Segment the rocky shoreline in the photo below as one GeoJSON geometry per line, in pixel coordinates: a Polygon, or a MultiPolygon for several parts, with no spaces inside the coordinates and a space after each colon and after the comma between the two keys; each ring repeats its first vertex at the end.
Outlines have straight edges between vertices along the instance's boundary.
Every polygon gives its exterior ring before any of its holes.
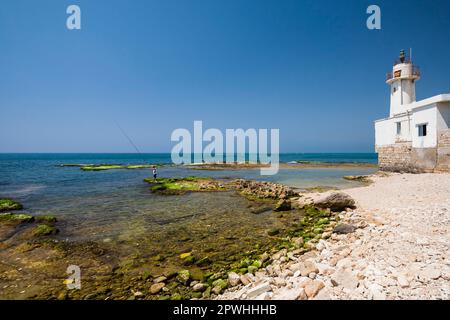
{"type": "MultiPolygon", "coordinates": [[[[74,243],[58,240],[57,235],[59,227],[64,233],[65,222],[50,216],[33,216],[21,211],[21,204],[3,198],[0,219],[0,232],[8,237],[1,245],[4,251],[2,262],[7,257],[30,263],[37,268],[45,268],[48,273],[64,274],[64,266],[71,261],[85,261],[93,282],[87,283],[83,292],[62,290],[59,279],[44,292],[38,292],[26,298],[47,299],[247,299],[402,299],[418,298],[427,299],[448,299],[450,292],[449,224],[450,200],[447,196],[450,191],[450,175],[402,175],[377,173],[369,177],[351,177],[371,185],[344,191],[303,192],[275,183],[239,179],[219,180],[202,177],[148,179],[151,191],[157,194],[182,196],[189,192],[236,192],[239,199],[246,198],[250,213],[277,220],[277,228],[263,230],[266,240],[263,246],[255,245],[251,250],[231,253],[219,252],[201,253],[188,245],[182,251],[156,255],[147,260],[138,255],[122,258],[106,243],[74,243]],[[162,272],[150,272],[148,263],[163,267],[174,253],[182,266],[162,272]],[[40,257],[53,257],[41,265],[40,257]]],[[[10,283],[20,275],[20,268],[9,269],[2,266],[5,272],[2,277],[10,283]]]]}

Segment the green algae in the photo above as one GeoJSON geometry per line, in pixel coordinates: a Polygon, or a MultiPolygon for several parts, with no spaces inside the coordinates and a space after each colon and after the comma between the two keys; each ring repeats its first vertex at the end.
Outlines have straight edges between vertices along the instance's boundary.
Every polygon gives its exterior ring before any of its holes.
{"type": "Polygon", "coordinates": [[[80,167],[81,170],[86,171],[99,171],[108,170],[119,169],[123,169],[125,168],[121,165],[100,165],[98,166],[86,166],[80,167]]]}
{"type": "Polygon", "coordinates": [[[0,213],[0,222],[6,222],[21,223],[30,222],[34,221],[34,217],[30,215],[23,213],[0,213]]]}
{"type": "Polygon", "coordinates": [[[49,223],[53,223],[57,222],[57,218],[53,216],[49,215],[45,215],[41,216],[36,216],[35,218],[36,222],[49,223]]]}
{"type": "Polygon", "coordinates": [[[159,164],[133,164],[129,165],[115,164],[88,164],[90,165],[84,164],[63,164],[59,166],[62,167],[79,167],[81,170],[86,171],[102,171],[109,170],[126,169],[130,170],[143,169],[149,169],[155,167],[160,167],[163,165],[159,164]]]}
{"type": "Polygon", "coordinates": [[[20,203],[10,199],[0,199],[0,212],[5,211],[18,210],[20,210],[24,207],[20,203]]]}
{"type": "Polygon", "coordinates": [[[189,176],[184,178],[145,178],[144,181],[151,184],[150,188],[152,192],[158,192],[166,194],[178,194],[190,191],[217,191],[227,189],[223,186],[219,185],[214,179],[206,177],[189,176]]]}
{"type": "Polygon", "coordinates": [[[351,181],[356,181],[364,183],[370,183],[373,181],[367,176],[363,175],[355,176],[351,175],[349,176],[343,176],[343,179],[351,181]]]}
{"type": "Polygon", "coordinates": [[[33,231],[33,235],[38,237],[41,236],[46,236],[53,235],[58,233],[58,229],[55,227],[50,225],[44,224],[38,224],[33,231]]]}

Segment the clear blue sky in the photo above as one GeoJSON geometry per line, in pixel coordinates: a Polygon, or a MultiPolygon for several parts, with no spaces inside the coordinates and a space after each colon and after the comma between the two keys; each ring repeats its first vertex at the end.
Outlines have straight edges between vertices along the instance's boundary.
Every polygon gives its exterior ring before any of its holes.
{"type": "Polygon", "coordinates": [[[372,152],[374,140],[373,120],[387,116],[389,95],[385,77],[400,49],[412,47],[415,63],[421,67],[423,75],[417,86],[417,99],[450,92],[450,4],[448,0],[424,1],[324,1],[176,0],[153,1],[145,0],[124,1],[104,0],[3,0],[0,6],[0,152],[135,152],[114,123],[115,118],[143,152],[166,152],[171,150],[170,133],[177,128],[192,128],[193,120],[202,120],[206,128],[280,128],[281,152],[372,152]],[[71,4],[80,5],[82,12],[82,31],[69,31],[66,27],[66,7],[71,4]],[[371,31],[366,28],[366,7],[377,3],[382,9],[382,31],[371,31]]]}

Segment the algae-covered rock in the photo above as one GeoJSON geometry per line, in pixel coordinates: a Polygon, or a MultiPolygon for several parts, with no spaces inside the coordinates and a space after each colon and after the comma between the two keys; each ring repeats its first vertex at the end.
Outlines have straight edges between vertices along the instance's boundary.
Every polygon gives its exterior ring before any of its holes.
{"type": "Polygon", "coordinates": [[[202,297],[202,292],[192,292],[191,294],[191,298],[193,298],[198,299],[202,297]]]}
{"type": "Polygon", "coordinates": [[[23,223],[32,222],[34,221],[34,217],[30,215],[23,213],[0,213],[0,222],[7,223],[12,223],[16,224],[23,223]]]}
{"type": "Polygon", "coordinates": [[[258,267],[254,266],[252,266],[252,265],[248,267],[247,270],[248,273],[252,274],[258,270],[258,267]]]}
{"type": "Polygon", "coordinates": [[[274,211],[278,212],[283,211],[287,211],[291,210],[291,202],[290,200],[282,199],[277,202],[274,208],[274,211]]]}
{"type": "Polygon", "coordinates": [[[10,199],[0,199],[0,212],[16,210],[20,210],[24,207],[20,203],[10,199]]]}
{"type": "Polygon", "coordinates": [[[208,265],[212,263],[211,259],[209,257],[205,257],[201,259],[196,262],[196,265],[200,266],[204,266],[208,265]]]}
{"type": "Polygon", "coordinates": [[[227,288],[228,284],[228,283],[226,280],[222,279],[216,279],[212,284],[212,292],[216,294],[220,294],[221,292],[227,288]]]}
{"type": "Polygon", "coordinates": [[[36,222],[50,223],[54,223],[58,221],[57,220],[56,217],[49,215],[46,215],[42,216],[36,216],[35,218],[36,222]]]}
{"type": "Polygon", "coordinates": [[[185,285],[188,283],[191,277],[190,271],[188,270],[183,270],[179,271],[176,278],[177,278],[177,280],[185,285]]]}
{"type": "Polygon", "coordinates": [[[182,295],[178,293],[174,293],[170,298],[172,300],[182,300],[184,299],[182,295]]]}
{"type": "Polygon", "coordinates": [[[88,166],[84,166],[80,167],[81,170],[86,171],[99,171],[117,169],[124,169],[125,167],[121,165],[105,164],[103,165],[98,165],[88,166]]]}
{"type": "Polygon", "coordinates": [[[185,259],[191,256],[192,254],[192,252],[188,252],[180,254],[180,258],[183,259],[185,259]]]}
{"type": "Polygon", "coordinates": [[[373,181],[367,176],[361,175],[357,176],[351,175],[349,176],[344,176],[343,179],[351,181],[356,181],[365,183],[369,183],[373,181]]]}
{"type": "Polygon", "coordinates": [[[211,293],[212,288],[211,287],[207,287],[205,291],[203,292],[202,297],[206,299],[210,298],[211,294],[211,293]]]}
{"type": "Polygon", "coordinates": [[[147,178],[143,180],[151,184],[151,191],[160,193],[168,195],[172,195],[183,194],[187,192],[194,191],[215,191],[224,190],[225,188],[222,184],[212,178],[191,176],[190,177],[180,178],[147,178]]]}
{"type": "Polygon", "coordinates": [[[280,233],[280,230],[278,229],[271,229],[267,231],[267,234],[270,236],[274,236],[280,233]]]}
{"type": "Polygon", "coordinates": [[[33,231],[33,235],[36,236],[45,236],[57,234],[59,231],[56,227],[45,224],[38,224],[33,231]]]}
{"type": "Polygon", "coordinates": [[[186,257],[183,261],[183,265],[187,265],[185,266],[191,265],[195,263],[195,257],[191,256],[186,257]]]}
{"type": "Polygon", "coordinates": [[[72,165],[62,165],[65,166],[76,166],[80,167],[81,170],[86,171],[100,171],[109,170],[126,169],[130,170],[143,169],[149,169],[155,167],[159,167],[162,165],[154,164],[137,164],[133,165],[111,164],[107,164],[85,165],[78,165],[74,164],[72,165]]]}

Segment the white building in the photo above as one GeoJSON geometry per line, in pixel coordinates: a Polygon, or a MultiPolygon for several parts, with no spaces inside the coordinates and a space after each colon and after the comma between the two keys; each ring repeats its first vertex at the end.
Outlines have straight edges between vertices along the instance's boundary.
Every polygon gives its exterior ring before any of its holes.
{"type": "Polygon", "coordinates": [[[421,172],[426,171],[450,171],[450,94],[442,94],[422,100],[416,101],[415,86],[421,75],[419,68],[413,64],[410,58],[406,57],[402,49],[399,59],[394,64],[392,72],[388,73],[386,82],[390,87],[390,113],[388,118],[375,121],[375,146],[379,156],[379,165],[381,170],[394,171],[421,172]]]}

